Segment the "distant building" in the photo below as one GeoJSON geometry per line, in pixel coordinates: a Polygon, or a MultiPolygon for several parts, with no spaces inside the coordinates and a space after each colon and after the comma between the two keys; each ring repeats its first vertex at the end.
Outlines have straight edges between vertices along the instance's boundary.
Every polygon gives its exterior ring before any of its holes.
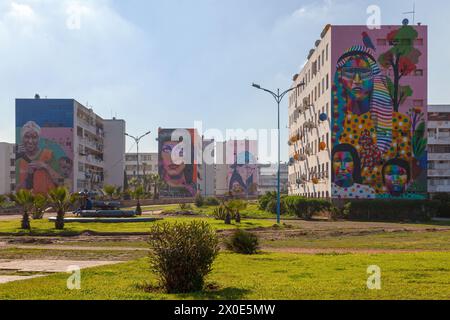
{"type": "Polygon", "coordinates": [[[289,194],[314,198],[351,199],[427,199],[427,165],[426,138],[428,86],[427,26],[419,25],[385,26],[372,30],[365,26],[336,26],[327,25],[307,56],[307,60],[300,72],[294,75],[292,85],[294,89],[289,96],[289,194]]]}
{"type": "Polygon", "coordinates": [[[0,142],[0,195],[5,195],[10,193],[15,190],[15,144],[0,142]]]}
{"type": "Polygon", "coordinates": [[[137,178],[141,179],[143,176],[147,176],[151,174],[158,174],[158,153],[139,153],[139,176],[137,170],[138,162],[138,158],[136,153],[127,153],[125,156],[125,168],[128,181],[133,178],[137,178]]]}
{"type": "Polygon", "coordinates": [[[17,146],[16,163],[16,189],[31,189],[39,193],[44,193],[57,186],[65,186],[72,191],[91,190],[101,190],[106,183],[123,187],[125,164],[125,121],[116,119],[105,120],[88,108],[73,99],[40,99],[38,94],[35,99],[16,99],[16,142],[17,146]]]}
{"type": "Polygon", "coordinates": [[[430,194],[445,193],[450,193],[450,105],[430,105],[428,108],[428,190],[430,194]]]}
{"type": "MultiPolygon", "coordinates": [[[[278,172],[278,167],[274,164],[258,164],[259,172],[259,180],[258,191],[260,195],[264,195],[268,192],[277,192],[278,172]]],[[[280,173],[280,189],[282,194],[287,194],[289,185],[288,180],[288,165],[282,163],[280,173]]]]}

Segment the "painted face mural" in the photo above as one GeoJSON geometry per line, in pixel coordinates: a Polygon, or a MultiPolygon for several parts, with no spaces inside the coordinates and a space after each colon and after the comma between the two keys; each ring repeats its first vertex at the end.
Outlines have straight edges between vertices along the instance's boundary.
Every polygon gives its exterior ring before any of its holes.
{"type": "Polygon", "coordinates": [[[343,67],[340,69],[341,75],[341,80],[346,94],[352,101],[357,102],[352,105],[352,112],[360,115],[369,111],[371,96],[374,84],[372,71],[368,59],[362,55],[355,55],[345,63],[343,67]]]}
{"type": "Polygon", "coordinates": [[[45,105],[46,101],[20,100],[16,101],[16,141],[17,145],[16,164],[16,190],[24,189],[31,190],[35,193],[44,194],[58,186],[64,186],[73,192],[73,104],[73,100],[59,100],[57,106],[45,105]]]}
{"type": "Polygon", "coordinates": [[[333,162],[333,168],[335,176],[335,183],[342,187],[350,187],[353,183],[353,178],[354,162],[352,156],[349,152],[338,152],[334,155],[333,162]]]}
{"type": "Polygon", "coordinates": [[[235,195],[253,195],[257,194],[258,184],[257,159],[256,156],[257,145],[256,141],[229,141],[227,144],[227,153],[231,157],[227,160],[234,164],[229,166],[228,173],[228,191],[235,195]]]}
{"type": "Polygon", "coordinates": [[[161,188],[161,195],[167,197],[191,197],[195,196],[197,189],[197,166],[193,158],[194,150],[194,130],[183,130],[183,135],[181,131],[173,129],[163,129],[159,131],[159,175],[166,185],[161,188]],[[179,137],[177,132],[181,132],[179,137]]]}
{"type": "Polygon", "coordinates": [[[385,166],[383,170],[383,177],[386,189],[391,196],[398,197],[405,193],[409,180],[410,175],[409,170],[409,164],[403,160],[396,159],[388,162],[385,166]]]}
{"type": "Polygon", "coordinates": [[[415,81],[408,81],[406,76],[418,69],[426,70],[426,27],[403,26],[399,27],[383,27],[378,30],[369,30],[365,27],[339,26],[333,30],[332,38],[336,40],[331,55],[336,68],[333,74],[331,119],[332,123],[332,195],[341,198],[392,198],[421,199],[426,198],[427,191],[426,114],[426,75],[420,78],[415,77],[415,81]],[[417,104],[423,105],[418,109],[417,104]]]}

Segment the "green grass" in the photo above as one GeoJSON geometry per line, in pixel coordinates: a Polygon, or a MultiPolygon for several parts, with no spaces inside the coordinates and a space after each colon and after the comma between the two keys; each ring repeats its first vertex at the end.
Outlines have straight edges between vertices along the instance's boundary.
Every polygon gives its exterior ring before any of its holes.
{"type": "Polygon", "coordinates": [[[63,231],[55,230],[54,223],[47,220],[31,220],[31,226],[32,228],[31,233],[20,229],[20,219],[14,220],[0,221],[0,235],[43,235],[78,235],[88,231],[100,233],[112,234],[117,233],[147,233],[155,223],[170,222],[187,222],[195,220],[208,222],[215,230],[223,230],[239,228],[247,229],[262,228],[270,227],[274,225],[275,221],[253,219],[243,220],[241,224],[226,225],[224,222],[209,218],[175,217],[167,217],[160,221],[153,222],[139,223],[67,223],[63,231]]]}
{"type": "Polygon", "coordinates": [[[145,283],[156,284],[156,280],[149,270],[146,258],[122,264],[82,270],[81,291],[70,291],[66,289],[67,274],[57,274],[48,277],[16,282],[0,285],[0,299],[80,299],[85,300],[110,299],[276,299],[448,299],[450,295],[450,253],[383,254],[379,255],[367,255],[361,254],[343,255],[262,254],[254,256],[246,256],[224,253],[216,260],[213,271],[207,281],[218,286],[217,291],[179,295],[170,295],[159,293],[146,293],[140,287],[145,283]],[[367,275],[366,271],[369,265],[378,265],[382,271],[382,290],[371,291],[366,288],[367,275]]]}
{"type": "Polygon", "coordinates": [[[355,236],[346,236],[322,238],[305,237],[274,241],[263,241],[262,244],[267,247],[278,248],[319,248],[344,249],[348,248],[361,249],[382,249],[415,250],[450,250],[450,231],[442,231],[440,232],[404,232],[386,233],[373,235],[355,236]]]}

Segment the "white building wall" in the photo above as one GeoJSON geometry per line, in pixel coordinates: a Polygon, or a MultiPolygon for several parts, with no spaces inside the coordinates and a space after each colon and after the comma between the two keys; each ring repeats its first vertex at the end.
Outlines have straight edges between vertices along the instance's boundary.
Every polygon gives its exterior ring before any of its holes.
{"type": "Polygon", "coordinates": [[[428,193],[450,193],[450,105],[430,105],[428,108],[428,161],[428,193]]]}
{"type": "MultiPolygon", "coordinates": [[[[145,171],[145,175],[154,174],[158,174],[158,153],[139,153],[139,174],[141,178],[145,171]]],[[[128,179],[136,177],[137,173],[137,153],[127,153],[125,156],[125,169],[128,179]]]]}
{"type": "Polygon", "coordinates": [[[10,193],[14,191],[15,183],[15,167],[14,160],[15,162],[14,144],[1,142],[0,145],[0,195],[5,195],[10,193]]]}
{"type": "Polygon", "coordinates": [[[300,140],[292,144],[289,148],[289,159],[294,158],[296,154],[305,158],[301,160],[294,160],[289,167],[289,194],[320,198],[331,197],[331,153],[330,149],[331,143],[331,92],[332,88],[331,73],[331,28],[315,47],[313,53],[311,52],[308,61],[298,75],[294,76],[292,87],[298,86],[302,81],[306,84],[291,92],[289,99],[289,126],[290,138],[300,135],[300,140]],[[324,122],[319,122],[319,115],[325,112],[328,116],[328,120],[324,122]],[[326,149],[321,152],[320,147],[320,142],[326,142],[326,149]],[[312,123],[315,127],[311,129],[305,129],[306,123],[312,123]],[[304,104],[305,99],[309,99],[309,103],[304,104]]]}
{"type": "Polygon", "coordinates": [[[104,183],[107,185],[113,185],[117,187],[123,187],[125,170],[125,140],[126,124],[124,120],[119,120],[114,118],[114,119],[103,121],[105,137],[104,138],[104,183]]]}

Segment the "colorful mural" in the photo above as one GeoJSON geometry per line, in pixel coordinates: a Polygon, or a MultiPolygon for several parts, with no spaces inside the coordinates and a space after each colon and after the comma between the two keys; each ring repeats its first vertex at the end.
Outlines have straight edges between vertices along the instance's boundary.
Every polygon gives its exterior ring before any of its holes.
{"type": "Polygon", "coordinates": [[[243,141],[228,141],[226,153],[227,154],[228,174],[228,191],[236,196],[253,196],[258,194],[258,184],[259,182],[257,160],[257,141],[241,140],[243,141]]]}
{"type": "Polygon", "coordinates": [[[65,186],[72,192],[73,186],[73,100],[54,100],[48,103],[44,100],[34,99],[16,100],[16,180],[17,190],[26,189],[43,194],[58,186],[65,186]]]}
{"type": "Polygon", "coordinates": [[[193,197],[196,195],[198,188],[197,184],[198,180],[198,170],[196,161],[194,143],[198,140],[195,129],[160,129],[158,137],[159,145],[159,174],[165,184],[161,189],[161,196],[166,197],[193,197]]]}
{"type": "Polygon", "coordinates": [[[333,113],[332,118],[332,180],[332,193],[334,198],[359,198],[363,199],[388,198],[421,199],[426,197],[427,189],[426,117],[427,95],[427,74],[426,27],[406,26],[397,27],[383,27],[379,30],[369,30],[364,27],[337,26],[333,31],[333,47],[332,56],[335,66],[332,96],[333,113]]]}

